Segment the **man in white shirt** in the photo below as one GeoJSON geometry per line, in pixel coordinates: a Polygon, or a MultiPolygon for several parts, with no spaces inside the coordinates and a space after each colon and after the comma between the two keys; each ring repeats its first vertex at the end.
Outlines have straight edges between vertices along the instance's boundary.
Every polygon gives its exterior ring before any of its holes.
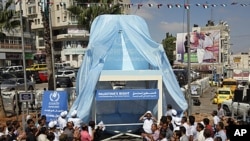
{"type": "Polygon", "coordinates": [[[154,118],[151,112],[151,111],[148,111],[142,115],[139,120],[142,121],[143,121],[143,128],[144,132],[143,130],[142,132],[150,134],[152,134],[152,132],[151,127],[154,122],[157,122],[155,116],[154,118]]]}
{"type": "Polygon", "coordinates": [[[71,122],[72,121],[74,125],[74,129],[76,127],[80,128],[82,123],[82,120],[81,119],[77,117],[77,111],[75,110],[71,113],[71,117],[69,119],[68,117],[68,122],[71,122]]]}

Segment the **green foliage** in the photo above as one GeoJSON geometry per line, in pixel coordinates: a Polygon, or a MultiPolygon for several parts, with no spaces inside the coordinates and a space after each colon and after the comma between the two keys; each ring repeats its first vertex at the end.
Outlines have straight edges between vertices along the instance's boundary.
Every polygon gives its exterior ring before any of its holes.
{"type": "Polygon", "coordinates": [[[74,15],[77,15],[78,23],[79,26],[83,27],[88,30],[90,30],[91,25],[93,21],[97,16],[105,14],[121,14],[121,9],[119,4],[113,4],[113,0],[91,0],[91,2],[88,0],[77,0],[77,2],[80,2],[76,5],[73,5],[67,9],[74,15]]]}
{"type": "Polygon", "coordinates": [[[171,35],[168,34],[170,33],[166,33],[166,38],[162,40],[162,43],[167,56],[171,65],[173,65],[175,59],[174,52],[176,48],[176,42],[175,44],[176,39],[177,38],[171,35]]]}
{"type": "MultiPolygon", "coordinates": [[[[5,6],[1,9],[0,10],[0,32],[4,32],[2,31],[4,30],[8,32],[14,29],[15,28],[20,26],[20,21],[19,19],[15,19],[14,17],[16,13],[14,10],[10,9],[10,7],[13,3],[15,1],[11,0],[7,0],[9,1],[6,1],[5,6]]],[[[1,35],[1,37],[5,37],[3,36],[1,35]]],[[[5,33],[0,33],[3,34],[5,33]]]]}

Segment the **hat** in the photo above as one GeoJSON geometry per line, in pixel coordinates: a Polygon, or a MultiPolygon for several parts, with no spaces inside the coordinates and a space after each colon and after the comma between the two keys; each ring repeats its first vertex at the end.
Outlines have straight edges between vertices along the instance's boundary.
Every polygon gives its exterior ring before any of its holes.
{"type": "Polygon", "coordinates": [[[61,112],[60,116],[62,117],[66,117],[67,115],[67,111],[62,111],[64,112],[61,112]]]}
{"type": "Polygon", "coordinates": [[[26,117],[26,121],[32,118],[32,116],[31,115],[27,115],[26,117]]]}
{"type": "Polygon", "coordinates": [[[73,117],[77,115],[77,111],[75,109],[71,114],[72,118],[73,117]]]}
{"type": "Polygon", "coordinates": [[[177,117],[174,118],[174,123],[176,126],[180,126],[181,124],[181,118],[177,117]]]}
{"type": "Polygon", "coordinates": [[[151,114],[152,115],[151,111],[147,111],[146,114],[151,114]]]}
{"type": "Polygon", "coordinates": [[[172,109],[172,116],[176,116],[177,115],[177,111],[174,109],[172,109]]]}
{"type": "Polygon", "coordinates": [[[55,121],[50,121],[48,125],[49,128],[54,128],[56,126],[57,122],[55,121]]]}

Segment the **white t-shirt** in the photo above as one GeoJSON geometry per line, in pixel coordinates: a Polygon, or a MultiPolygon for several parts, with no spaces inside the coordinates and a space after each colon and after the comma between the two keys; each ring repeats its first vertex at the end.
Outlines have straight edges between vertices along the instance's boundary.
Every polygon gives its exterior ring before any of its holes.
{"type": "Polygon", "coordinates": [[[143,124],[143,128],[146,133],[150,133],[151,135],[152,132],[151,127],[153,123],[153,120],[151,119],[148,120],[145,116],[143,119],[144,123],[143,124]]]}
{"type": "Polygon", "coordinates": [[[220,118],[218,116],[214,116],[213,119],[214,125],[215,125],[219,124],[217,123],[220,122],[220,118]]]}

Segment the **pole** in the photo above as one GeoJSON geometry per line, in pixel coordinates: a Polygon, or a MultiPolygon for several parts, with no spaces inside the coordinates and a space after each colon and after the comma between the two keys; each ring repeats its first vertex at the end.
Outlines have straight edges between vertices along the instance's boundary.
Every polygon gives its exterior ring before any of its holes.
{"type": "Polygon", "coordinates": [[[53,41],[52,37],[53,39],[52,30],[52,23],[51,10],[51,6],[49,6],[49,24],[50,28],[49,26],[50,30],[50,37],[51,51],[52,64],[52,68],[53,80],[53,84],[54,92],[56,90],[56,86],[55,73],[55,69],[54,62],[55,64],[54,55],[53,41]]]}
{"type": "MultiPolygon", "coordinates": [[[[188,36],[187,40],[188,56],[188,60],[187,58],[188,64],[188,88],[187,92],[188,108],[188,115],[191,115],[192,113],[192,104],[191,89],[191,75],[190,77],[191,71],[190,55],[190,9],[186,9],[187,11],[187,36],[188,36]]],[[[189,4],[189,0],[187,0],[187,5],[189,4]]]]}
{"type": "MultiPolygon", "coordinates": [[[[24,81],[25,88],[25,92],[27,92],[27,84],[26,69],[25,54],[24,42],[23,23],[23,18],[22,20],[23,16],[22,6],[22,2],[21,0],[19,1],[20,11],[20,31],[21,35],[22,49],[22,53],[23,65],[24,81]]],[[[24,115],[24,113],[22,115],[22,123],[23,129],[25,128],[24,115]]],[[[22,106],[22,112],[24,112],[23,108],[23,103],[22,106]]],[[[19,106],[18,103],[16,103],[16,107],[19,106]]],[[[18,98],[19,98],[17,93],[16,101],[17,99],[18,98]]]]}

